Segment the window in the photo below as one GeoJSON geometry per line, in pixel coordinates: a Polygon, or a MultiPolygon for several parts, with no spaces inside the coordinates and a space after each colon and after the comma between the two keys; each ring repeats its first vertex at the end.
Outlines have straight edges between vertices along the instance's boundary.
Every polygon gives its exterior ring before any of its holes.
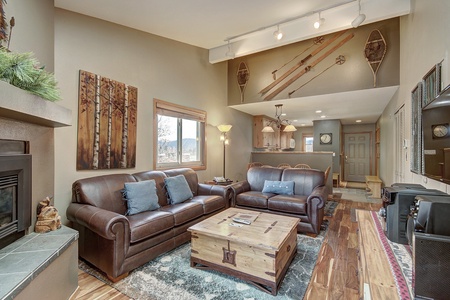
{"type": "Polygon", "coordinates": [[[311,134],[303,134],[303,145],[302,151],[307,152],[313,152],[313,135],[311,134]]]}
{"type": "Polygon", "coordinates": [[[156,99],[154,99],[154,152],[153,157],[154,165],[154,169],[167,169],[181,167],[189,167],[197,170],[206,169],[205,138],[206,111],[204,111],[178,105],[156,99]]]}

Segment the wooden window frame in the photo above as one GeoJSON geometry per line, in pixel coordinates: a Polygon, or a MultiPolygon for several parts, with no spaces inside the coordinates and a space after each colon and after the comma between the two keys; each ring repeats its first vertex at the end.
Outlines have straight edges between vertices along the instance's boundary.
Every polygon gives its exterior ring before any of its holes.
{"type": "Polygon", "coordinates": [[[207,158],[206,153],[206,127],[207,115],[206,111],[175,104],[155,98],[153,102],[153,170],[163,170],[184,167],[191,168],[195,170],[205,170],[207,158]],[[167,116],[196,121],[200,123],[200,160],[195,162],[173,163],[163,164],[158,164],[158,115],[162,115],[167,116]]]}

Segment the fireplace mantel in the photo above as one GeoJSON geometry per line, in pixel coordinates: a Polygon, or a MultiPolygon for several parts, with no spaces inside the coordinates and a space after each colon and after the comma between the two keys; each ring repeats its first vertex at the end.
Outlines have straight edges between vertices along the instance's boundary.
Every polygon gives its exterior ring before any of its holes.
{"type": "Polygon", "coordinates": [[[72,114],[71,110],[63,107],[50,101],[45,100],[37,96],[33,95],[10,84],[0,80],[0,117],[11,119],[53,128],[67,126],[71,126],[72,120],[72,114]]]}

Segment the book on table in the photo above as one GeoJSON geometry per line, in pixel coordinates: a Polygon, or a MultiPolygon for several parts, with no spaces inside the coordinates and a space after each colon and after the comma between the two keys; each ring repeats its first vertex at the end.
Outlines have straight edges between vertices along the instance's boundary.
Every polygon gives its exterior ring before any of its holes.
{"type": "Polygon", "coordinates": [[[249,225],[256,220],[259,215],[259,213],[254,213],[248,212],[250,213],[239,213],[234,216],[233,219],[234,222],[240,223],[244,224],[249,225]]]}

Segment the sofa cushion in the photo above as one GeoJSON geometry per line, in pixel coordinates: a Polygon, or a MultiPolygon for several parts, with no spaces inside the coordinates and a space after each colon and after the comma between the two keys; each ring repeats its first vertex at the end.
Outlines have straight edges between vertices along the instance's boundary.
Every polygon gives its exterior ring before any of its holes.
{"type": "Polygon", "coordinates": [[[178,175],[173,177],[168,177],[164,179],[169,198],[170,204],[175,204],[183,202],[189,199],[192,199],[193,195],[191,190],[184,176],[182,175],[178,175]]]}
{"type": "Polygon", "coordinates": [[[204,214],[209,214],[213,212],[217,211],[226,207],[226,202],[222,196],[214,195],[198,195],[200,196],[196,196],[190,201],[193,202],[197,202],[203,205],[203,208],[204,214]]]}
{"type": "Polygon", "coordinates": [[[174,219],[174,225],[177,226],[181,225],[189,221],[197,218],[203,216],[203,205],[197,202],[186,201],[182,203],[166,206],[160,209],[163,211],[168,212],[172,214],[174,219]]]}
{"type": "Polygon", "coordinates": [[[139,214],[128,216],[127,217],[130,223],[130,227],[131,235],[130,242],[133,243],[143,240],[156,235],[170,229],[174,227],[174,219],[173,215],[169,212],[158,210],[153,211],[147,211],[139,214]]]}
{"type": "Polygon", "coordinates": [[[164,172],[160,171],[151,170],[149,171],[145,171],[132,174],[134,178],[138,181],[151,180],[155,180],[156,187],[157,189],[157,193],[159,200],[159,205],[161,206],[165,206],[169,204],[169,202],[167,198],[167,192],[165,188],[164,178],[168,178],[164,172]]]}
{"type": "Polygon", "coordinates": [[[261,192],[264,187],[265,180],[278,181],[282,180],[281,177],[284,170],[280,168],[268,167],[251,167],[247,172],[247,180],[250,186],[250,190],[257,191],[261,192]]]}
{"type": "Polygon", "coordinates": [[[282,181],[295,181],[294,190],[294,195],[310,195],[316,187],[321,186],[325,184],[324,179],[324,172],[320,170],[310,169],[304,169],[293,168],[289,169],[284,169],[282,176],[282,181]]]}
{"type": "Polygon", "coordinates": [[[264,193],[270,193],[288,195],[293,195],[294,185],[294,181],[275,181],[265,180],[264,187],[262,191],[264,193]]]}
{"type": "Polygon", "coordinates": [[[133,215],[145,211],[158,209],[160,206],[158,203],[158,197],[156,193],[156,186],[154,180],[145,180],[147,181],[135,182],[128,182],[124,184],[124,197],[126,200],[128,209],[126,215],[133,215]]]}
{"type": "Polygon", "coordinates": [[[271,197],[268,201],[268,206],[269,210],[284,212],[295,214],[307,214],[307,196],[297,195],[288,196],[286,195],[278,195],[271,197]]]}
{"type": "Polygon", "coordinates": [[[234,204],[241,206],[245,206],[259,208],[267,208],[268,206],[267,202],[270,197],[275,196],[275,194],[271,193],[264,193],[256,191],[247,191],[249,192],[244,192],[237,195],[236,198],[236,203],[234,204]]]}

